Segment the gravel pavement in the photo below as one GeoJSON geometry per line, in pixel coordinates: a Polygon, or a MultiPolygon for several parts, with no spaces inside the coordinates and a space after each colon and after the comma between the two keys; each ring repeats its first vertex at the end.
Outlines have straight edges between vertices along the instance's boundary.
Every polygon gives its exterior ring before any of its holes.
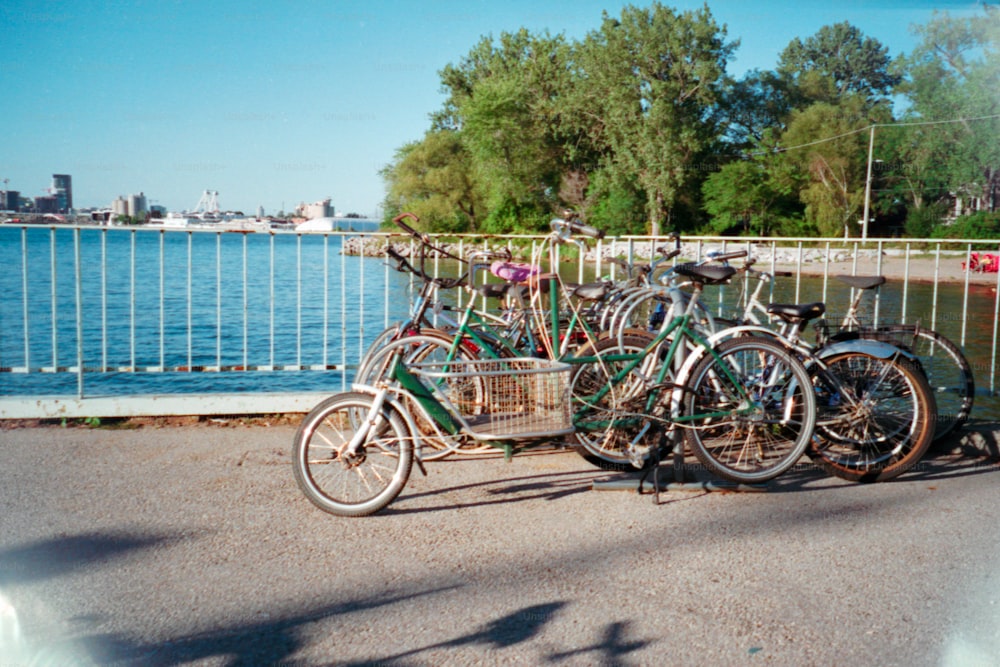
{"type": "Polygon", "coordinates": [[[0,430],[0,665],[231,665],[379,664],[384,665],[993,665],[1000,649],[1000,464],[966,454],[938,455],[896,482],[865,486],[827,478],[805,465],[772,483],[766,493],[670,492],[657,505],[650,494],[592,490],[593,481],[610,478],[570,451],[540,451],[515,457],[451,460],[428,464],[428,478],[415,473],[397,501],[380,515],[359,519],[335,518],[314,508],[295,487],[289,460],[294,425],[244,425],[236,421],[160,428],[106,429],[42,427],[0,430]]]}

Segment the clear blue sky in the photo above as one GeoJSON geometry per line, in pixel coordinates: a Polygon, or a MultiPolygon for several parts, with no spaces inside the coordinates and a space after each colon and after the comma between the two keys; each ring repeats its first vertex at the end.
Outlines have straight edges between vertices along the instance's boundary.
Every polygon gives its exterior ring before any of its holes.
{"type": "MultiPolygon", "coordinates": [[[[72,174],[76,207],[107,206],[117,196],[140,192],[171,210],[193,209],[204,189],[217,190],[222,208],[253,213],[261,204],[269,214],[330,196],[339,213],[374,214],[385,193],[378,172],[404,143],[419,139],[429,126],[428,116],[442,105],[438,73],[447,63],[456,63],[483,37],[524,27],[578,39],[599,26],[603,9],[616,16],[624,5],[614,0],[514,0],[422,2],[370,0],[366,2],[259,2],[255,0],[194,2],[162,0],[30,2],[7,0],[0,7],[0,185],[31,197],[45,194],[54,172],[72,174]]],[[[923,0],[748,1],[718,0],[708,3],[718,23],[727,25],[729,39],[742,42],[729,67],[738,76],[751,69],[772,69],[781,50],[795,37],[809,37],[824,25],[846,20],[888,46],[893,56],[910,51],[916,42],[908,26],[928,21],[934,8],[960,14],[975,10],[976,3],[923,0]]],[[[701,7],[701,1],[663,2],[681,10],[701,7]]]]}

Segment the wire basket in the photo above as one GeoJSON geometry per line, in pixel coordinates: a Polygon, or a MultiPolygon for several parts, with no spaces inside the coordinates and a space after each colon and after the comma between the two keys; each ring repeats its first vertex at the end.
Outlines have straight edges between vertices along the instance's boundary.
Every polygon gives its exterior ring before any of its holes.
{"type": "Polygon", "coordinates": [[[568,395],[571,366],[549,359],[527,358],[458,360],[408,364],[407,368],[447,403],[450,412],[461,420],[466,431],[479,440],[542,437],[567,434],[573,431],[572,416],[568,395]]]}
{"type": "Polygon", "coordinates": [[[824,335],[820,340],[832,342],[861,339],[872,340],[886,343],[907,351],[912,351],[919,328],[915,326],[886,327],[858,326],[844,327],[835,329],[827,326],[825,320],[819,320],[823,325],[817,325],[818,335],[824,335]],[[826,326],[822,330],[820,326],[826,326]]]}

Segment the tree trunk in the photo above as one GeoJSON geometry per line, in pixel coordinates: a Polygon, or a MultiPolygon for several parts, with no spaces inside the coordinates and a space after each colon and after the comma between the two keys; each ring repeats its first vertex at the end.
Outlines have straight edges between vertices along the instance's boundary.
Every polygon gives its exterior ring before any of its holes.
{"type": "Polygon", "coordinates": [[[661,218],[664,212],[664,208],[663,204],[664,200],[662,193],[657,192],[654,201],[650,214],[651,220],[651,235],[655,237],[660,236],[661,218]]]}

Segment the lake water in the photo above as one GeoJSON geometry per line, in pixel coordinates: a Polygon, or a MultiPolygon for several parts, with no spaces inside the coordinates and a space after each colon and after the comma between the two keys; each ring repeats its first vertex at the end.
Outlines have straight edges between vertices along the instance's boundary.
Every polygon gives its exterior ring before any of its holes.
{"type": "MultiPolygon", "coordinates": [[[[176,368],[311,365],[352,365],[368,343],[383,327],[386,319],[404,316],[409,298],[407,278],[386,268],[380,259],[341,256],[342,235],[270,234],[109,229],[82,229],[80,235],[83,362],[86,368],[176,368]]],[[[76,252],[73,229],[0,227],[0,368],[46,368],[75,366],[77,357],[76,252]]],[[[350,379],[348,370],[297,372],[137,372],[85,373],[86,393],[117,394],[162,392],[339,390],[350,379]]],[[[0,373],[0,394],[73,394],[78,390],[76,373],[0,373]]]]}
{"type": "MultiPolygon", "coordinates": [[[[80,230],[82,340],[84,368],[182,368],[308,365],[338,368],[306,371],[118,372],[85,373],[84,390],[86,395],[212,392],[338,391],[348,386],[361,353],[386,324],[405,317],[412,295],[409,278],[387,268],[381,258],[344,257],[340,251],[343,236],[104,229],[80,230]]],[[[70,367],[77,365],[76,252],[73,229],[0,227],[0,369],[70,367]]],[[[934,313],[935,285],[914,283],[908,285],[905,320],[931,326],[958,343],[965,325],[964,348],[981,390],[989,388],[994,369],[992,344],[995,321],[995,291],[989,287],[971,285],[967,312],[963,312],[964,285],[939,285],[934,313]]],[[[71,372],[15,373],[0,370],[0,394],[77,394],[79,377],[71,372]]],[[[779,278],[773,300],[785,302],[822,300],[824,285],[820,278],[779,278]]],[[[902,285],[891,282],[882,288],[879,309],[881,322],[899,321],[902,313],[902,285]]],[[[833,280],[825,287],[830,320],[843,313],[850,300],[849,288],[833,280]]],[[[1000,417],[996,399],[978,395],[974,417],[1000,417]]],[[[732,301],[737,291],[729,287],[725,300],[732,301]]],[[[710,304],[717,307],[717,296],[705,294],[710,304]]],[[[446,275],[454,275],[455,268],[445,266],[446,275]]]]}

